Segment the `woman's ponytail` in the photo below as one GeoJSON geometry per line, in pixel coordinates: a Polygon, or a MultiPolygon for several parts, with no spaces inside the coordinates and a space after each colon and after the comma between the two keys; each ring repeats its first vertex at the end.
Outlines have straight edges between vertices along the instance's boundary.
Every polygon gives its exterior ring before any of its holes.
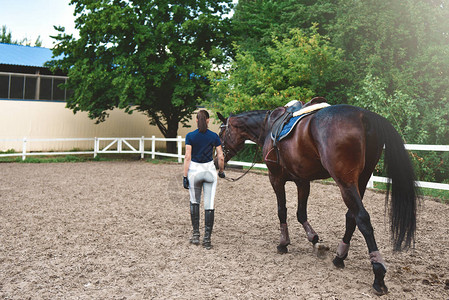
{"type": "Polygon", "coordinates": [[[208,127],[207,123],[207,119],[209,119],[209,113],[205,110],[200,110],[197,115],[198,124],[198,128],[199,132],[203,133],[207,131],[208,127]]]}

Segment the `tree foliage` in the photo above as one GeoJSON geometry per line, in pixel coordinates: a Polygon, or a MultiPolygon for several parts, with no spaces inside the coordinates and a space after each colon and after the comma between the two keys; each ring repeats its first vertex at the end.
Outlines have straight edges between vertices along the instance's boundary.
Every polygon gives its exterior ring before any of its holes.
{"type": "MultiPolygon", "coordinates": [[[[239,0],[233,19],[234,32],[237,36],[237,55],[228,72],[217,83],[215,89],[217,96],[212,104],[226,112],[236,112],[242,110],[269,108],[273,105],[281,105],[295,98],[305,100],[314,96],[325,96],[331,104],[346,103],[366,108],[387,117],[401,134],[407,143],[434,144],[447,144],[449,140],[449,30],[449,6],[445,0],[281,0],[239,0]],[[296,54],[302,48],[292,44],[292,29],[308,39],[318,35],[325,40],[325,44],[314,44],[315,49],[326,49],[333,59],[332,64],[325,60],[328,72],[311,80],[298,80],[298,74],[313,74],[318,65],[310,61],[303,48],[303,56],[296,54]]],[[[449,180],[449,156],[445,153],[412,153],[421,178],[445,182],[449,180]]]]}
{"type": "MultiPolygon", "coordinates": [[[[0,34],[0,43],[13,44],[19,45],[32,46],[33,44],[28,38],[24,38],[20,40],[13,39],[12,34],[10,30],[8,30],[6,25],[3,25],[0,34]]],[[[38,47],[42,47],[42,42],[40,38],[40,36],[38,36],[34,43],[34,46],[38,47]]]]}
{"type": "Polygon", "coordinates": [[[53,51],[55,55],[63,58],[51,62],[52,67],[67,70],[69,78],[68,87],[74,91],[73,95],[67,102],[67,107],[75,111],[87,111],[90,118],[103,122],[108,115],[107,111],[114,108],[121,108],[131,113],[134,109],[148,115],[151,124],[156,125],[165,137],[176,137],[179,122],[185,124],[199,102],[208,92],[209,81],[207,75],[213,64],[220,64],[225,61],[230,37],[229,33],[230,19],[222,16],[230,12],[231,0],[214,1],[204,0],[177,1],[157,0],[150,1],[138,0],[72,0],[70,4],[75,6],[76,27],[79,31],[79,39],[64,33],[64,28],[56,28],[60,33],[53,38],[58,42],[53,51]]]}
{"type": "MultiPolygon", "coordinates": [[[[447,144],[449,140],[449,80],[449,8],[444,1],[427,1],[419,0],[395,1],[378,0],[358,1],[340,1],[334,20],[325,26],[334,46],[344,49],[348,68],[348,85],[346,91],[348,102],[374,111],[388,118],[401,134],[407,143],[428,144],[447,144]]],[[[440,152],[432,153],[415,151],[412,155],[419,178],[426,181],[449,182],[449,154],[440,152]]]]}
{"type": "Polygon", "coordinates": [[[327,38],[320,35],[314,26],[310,29],[311,34],[307,34],[303,31],[298,29],[291,30],[290,35],[281,41],[274,36],[272,42],[273,46],[266,49],[266,57],[264,62],[260,62],[248,51],[238,50],[229,77],[226,73],[221,77],[216,77],[214,88],[215,101],[214,105],[215,109],[227,113],[236,113],[256,109],[271,109],[283,105],[293,99],[307,101],[315,95],[326,90],[327,86],[340,79],[342,75],[340,72],[342,52],[332,47],[327,38]]]}
{"type": "Polygon", "coordinates": [[[447,100],[449,89],[449,55],[449,8],[442,2],[434,1],[410,0],[406,1],[355,1],[342,2],[340,16],[333,26],[334,44],[345,49],[345,57],[350,63],[349,73],[351,85],[347,90],[348,102],[359,106],[371,108],[382,114],[388,110],[393,111],[399,106],[404,106],[402,112],[386,115],[398,130],[402,131],[405,139],[410,143],[444,144],[449,140],[449,104],[447,100]],[[375,88],[377,92],[385,95],[380,101],[370,97],[366,79],[371,75],[381,84],[375,88]],[[399,104],[387,101],[400,94],[408,99],[399,104]],[[407,122],[395,122],[394,117],[410,120],[407,122]],[[372,102],[383,103],[384,109],[379,103],[376,110],[372,106],[372,102]]]}
{"type": "MultiPolygon", "coordinates": [[[[449,83],[449,6],[443,0],[369,0],[365,1],[353,0],[312,1],[308,0],[240,0],[237,6],[233,21],[240,53],[250,54],[260,69],[273,69],[273,58],[269,52],[273,47],[280,48],[274,43],[289,43],[289,35],[292,29],[301,31],[306,36],[320,35],[328,38],[327,48],[341,49],[338,56],[342,64],[334,64],[333,78],[321,77],[322,82],[320,87],[312,90],[316,96],[326,96],[331,103],[348,103],[364,107],[383,114],[403,133],[406,140],[411,143],[445,144],[449,139],[449,109],[448,105],[449,83]]],[[[296,76],[294,69],[301,70],[301,62],[297,61],[295,65],[278,64],[278,68],[289,68],[276,77],[292,84],[291,89],[307,88],[302,81],[286,80],[286,76],[296,76]]],[[[253,79],[240,76],[240,82],[236,77],[241,59],[238,55],[228,76],[232,84],[228,86],[230,95],[241,85],[243,86],[253,79]]],[[[253,95],[242,100],[255,99],[253,95]]],[[[310,70],[314,69],[316,65],[310,65],[310,70]]],[[[263,74],[259,72],[259,81],[263,74]]],[[[255,94],[261,92],[254,89],[255,94]]],[[[256,104],[253,109],[259,108],[256,104]]]]}
{"type": "MultiPolygon", "coordinates": [[[[307,33],[312,29],[314,24],[327,24],[326,18],[334,15],[335,6],[332,1],[326,0],[312,1],[284,0],[280,1],[274,0],[239,0],[233,18],[233,25],[236,36],[237,42],[240,47],[254,56],[256,60],[261,62],[267,58],[267,52],[266,48],[273,46],[273,36],[280,40],[290,36],[291,29],[300,29],[307,33]]],[[[317,32],[323,36],[327,34],[321,27],[317,27],[317,32]]]]}

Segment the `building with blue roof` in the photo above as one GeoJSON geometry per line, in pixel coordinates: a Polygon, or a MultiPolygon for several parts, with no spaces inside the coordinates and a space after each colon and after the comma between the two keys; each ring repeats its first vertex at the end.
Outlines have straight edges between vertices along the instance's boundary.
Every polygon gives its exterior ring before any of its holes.
{"type": "Polygon", "coordinates": [[[44,64],[52,58],[52,52],[50,49],[39,47],[34,47],[18,45],[0,43],[0,65],[10,65],[36,67],[43,67],[44,64]]]}
{"type": "Polygon", "coordinates": [[[59,71],[55,73],[45,66],[46,62],[52,59],[53,55],[51,49],[39,47],[35,47],[0,43],[0,99],[17,100],[35,100],[58,101],[65,101],[68,95],[67,90],[60,88],[60,84],[65,83],[67,79],[67,75],[59,71]]]}
{"type": "MultiPolygon", "coordinates": [[[[45,62],[52,59],[52,50],[44,48],[5,44],[0,44],[0,151],[6,151],[12,149],[22,151],[23,141],[26,137],[26,151],[30,152],[39,151],[69,151],[74,148],[83,149],[92,149],[93,145],[91,141],[56,141],[48,142],[46,139],[109,137],[137,137],[154,135],[160,137],[160,132],[156,126],[148,126],[148,118],[145,114],[136,112],[131,115],[122,109],[115,109],[108,112],[109,117],[106,123],[97,124],[88,117],[88,113],[81,111],[74,114],[72,110],[66,108],[66,100],[70,92],[58,87],[69,78],[64,73],[53,73],[45,66],[45,62]],[[29,142],[33,139],[44,139],[44,141],[35,141],[29,142]]],[[[190,129],[181,127],[179,134],[185,136],[190,129]]],[[[195,121],[191,123],[192,127],[195,121]]]]}

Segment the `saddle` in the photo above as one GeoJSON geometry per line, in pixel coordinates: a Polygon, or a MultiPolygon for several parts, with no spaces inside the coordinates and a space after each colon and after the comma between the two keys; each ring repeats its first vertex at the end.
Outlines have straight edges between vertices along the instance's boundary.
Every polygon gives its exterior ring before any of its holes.
{"type": "Polygon", "coordinates": [[[274,147],[276,143],[281,132],[283,128],[293,116],[294,113],[298,111],[303,107],[303,102],[296,100],[294,100],[289,102],[286,106],[277,108],[270,114],[269,118],[269,122],[272,121],[271,137],[274,141],[274,147]]]}
{"type": "MultiPolygon", "coordinates": [[[[287,135],[290,131],[285,135],[281,137],[281,133],[283,130],[285,125],[294,117],[299,117],[297,122],[303,117],[316,111],[328,105],[326,99],[322,97],[315,97],[305,104],[300,101],[296,100],[290,101],[287,105],[283,107],[279,107],[272,111],[270,115],[268,120],[269,124],[272,124],[271,135],[273,142],[273,146],[271,150],[266,154],[265,161],[277,163],[279,162],[279,155],[278,151],[277,144],[281,138],[287,135]],[[315,107],[311,107],[320,103],[324,105],[319,105],[315,107]]],[[[296,125],[296,122],[292,127],[296,125]]]]}

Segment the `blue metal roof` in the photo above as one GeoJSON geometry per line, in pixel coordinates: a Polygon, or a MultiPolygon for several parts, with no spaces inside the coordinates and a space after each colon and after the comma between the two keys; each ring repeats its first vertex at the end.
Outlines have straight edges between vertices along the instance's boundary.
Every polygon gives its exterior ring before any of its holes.
{"type": "Polygon", "coordinates": [[[0,43],[0,64],[16,65],[23,66],[43,67],[44,63],[52,59],[52,50],[47,48],[26,46],[9,44],[0,43]]]}

